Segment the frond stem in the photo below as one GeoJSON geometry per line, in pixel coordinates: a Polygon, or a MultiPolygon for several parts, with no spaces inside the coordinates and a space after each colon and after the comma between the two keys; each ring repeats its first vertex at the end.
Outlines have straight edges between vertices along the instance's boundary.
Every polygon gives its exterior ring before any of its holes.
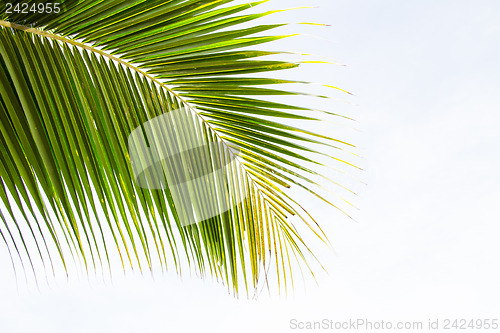
{"type": "Polygon", "coordinates": [[[227,147],[231,153],[238,159],[238,156],[233,150],[202,115],[199,114],[193,106],[170,88],[167,85],[148,73],[119,58],[101,50],[83,43],[62,36],[26,26],[2,20],[0,20],[0,26],[11,28],[35,34],[70,44],[100,55],[121,64],[146,77],[168,91],[177,98],[199,117],[227,147]]]}

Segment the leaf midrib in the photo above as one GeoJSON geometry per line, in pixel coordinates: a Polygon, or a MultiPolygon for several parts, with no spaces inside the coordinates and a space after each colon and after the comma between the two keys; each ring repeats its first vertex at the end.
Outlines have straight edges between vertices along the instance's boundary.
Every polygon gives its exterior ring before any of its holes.
{"type": "Polygon", "coordinates": [[[180,100],[183,104],[200,118],[206,126],[208,126],[212,131],[227,148],[231,154],[235,155],[235,158],[238,159],[239,155],[235,153],[231,147],[219,134],[202,115],[200,115],[192,105],[164,83],[160,81],[155,77],[124,60],[99,49],[66,37],[51,33],[35,28],[31,28],[27,26],[14,23],[3,20],[0,20],[0,26],[1,26],[35,34],[66,43],[82,48],[98,54],[111,60],[119,63],[146,77],[166,90],[180,100]]]}

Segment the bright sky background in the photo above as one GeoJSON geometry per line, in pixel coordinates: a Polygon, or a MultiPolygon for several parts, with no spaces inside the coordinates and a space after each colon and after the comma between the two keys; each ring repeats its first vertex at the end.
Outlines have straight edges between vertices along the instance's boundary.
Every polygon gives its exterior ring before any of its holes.
{"type": "Polygon", "coordinates": [[[270,297],[264,292],[258,300],[235,299],[218,283],[187,276],[180,280],[173,272],[152,280],[147,277],[117,275],[112,284],[73,280],[35,291],[21,285],[17,291],[6,248],[0,246],[0,332],[290,332],[290,319],[309,321],[328,319],[337,321],[360,318],[390,321],[441,319],[500,318],[500,137],[500,2],[496,0],[363,0],[271,0],[272,6],[285,8],[302,5],[316,5],[320,8],[291,12],[281,17],[288,21],[313,21],[331,24],[328,28],[306,27],[300,29],[325,39],[301,37],[281,45],[293,49],[324,55],[348,66],[312,66],[307,79],[337,85],[353,93],[347,103],[333,102],[334,111],[357,118],[356,130],[343,130],[358,147],[362,158],[357,161],[365,170],[360,176],[367,185],[353,184],[359,195],[354,201],[360,210],[355,213],[356,223],[315,203],[313,209],[333,243],[335,255],[325,249],[319,254],[330,274],[318,274],[318,286],[309,283],[306,290],[299,284],[294,295],[270,297]]]}

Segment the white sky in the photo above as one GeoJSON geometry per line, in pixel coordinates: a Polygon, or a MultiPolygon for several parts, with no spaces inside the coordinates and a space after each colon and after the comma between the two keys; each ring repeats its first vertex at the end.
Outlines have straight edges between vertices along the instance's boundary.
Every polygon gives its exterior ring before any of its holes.
{"type": "Polygon", "coordinates": [[[336,254],[324,250],[320,255],[330,274],[318,275],[318,286],[309,283],[305,292],[299,285],[293,296],[269,297],[264,293],[259,300],[235,300],[221,285],[186,275],[182,281],[172,273],[155,279],[116,275],[112,285],[73,280],[36,292],[21,286],[17,292],[6,249],[0,246],[0,332],[289,332],[291,318],[303,321],[327,319],[338,320],[361,318],[389,321],[467,318],[500,318],[500,204],[500,64],[500,1],[348,0],[298,1],[272,0],[273,8],[315,4],[321,8],[291,12],[281,17],[289,21],[314,21],[331,24],[330,28],[304,27],[303,31],[329,40],[304,37],[282,44],[296,50],[325,55],[349,66],[308,67],[307,79],[339,86],[354,93],[347,103],[333,102],[334,111],[355,117],[359,131],[344,130],[359,147],[360,164],[366,171],[360,176],[368,185],[353,184],[360,196],[354,200],[360,211],[355,214],[357,223],[314,203],[316,215],[332,241],[336,254]]]}

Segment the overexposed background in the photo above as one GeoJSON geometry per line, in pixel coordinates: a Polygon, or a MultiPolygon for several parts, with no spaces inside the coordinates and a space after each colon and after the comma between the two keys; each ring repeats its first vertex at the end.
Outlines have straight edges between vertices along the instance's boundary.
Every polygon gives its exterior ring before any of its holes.
{"type": "Polygon", "coordinates": [[[219,284],[187,275],[181,280],[173,272],[152,279],[138,275],[115,276],[112,283],[71,279],[37,289],[15,282],[6,248],[0,246],[0,332],[290,332],[290,319],[305,321],[328,319],[339,321],[360,318],[390,321],[468,318],[500,318],[500,78],[500,2],[496,0],[362,0],[272,0],[266,7],[279,8],[313,5],[317,8],[279,14],[276,18],[285,21],[314,21],[332,25],[328,27],[289,26],[286,31],[297,29],[309,35],[282,42],[280,47],[326,56],[346,66],[307,66],[306,79],[339,86],[355,96],[334,95],[343,101],[332,102],[333,111],[356,118],[355,129],[339,129],[332,125],[332,136],[339,131],[359,147],[356,152],[363,157],[355,161],[366,171],[355,175],[368,184],[350,183],[359,195],[353,201],[360,210],[355,212],[355,222],[312,201],[312,209],[331,240],[335,253],[319,247],[322,260],[329,273],[317,275],[318,284],[297,285],[295,294],[281,297],[265,293],[257,300],[235,299],[219,284]]]}

